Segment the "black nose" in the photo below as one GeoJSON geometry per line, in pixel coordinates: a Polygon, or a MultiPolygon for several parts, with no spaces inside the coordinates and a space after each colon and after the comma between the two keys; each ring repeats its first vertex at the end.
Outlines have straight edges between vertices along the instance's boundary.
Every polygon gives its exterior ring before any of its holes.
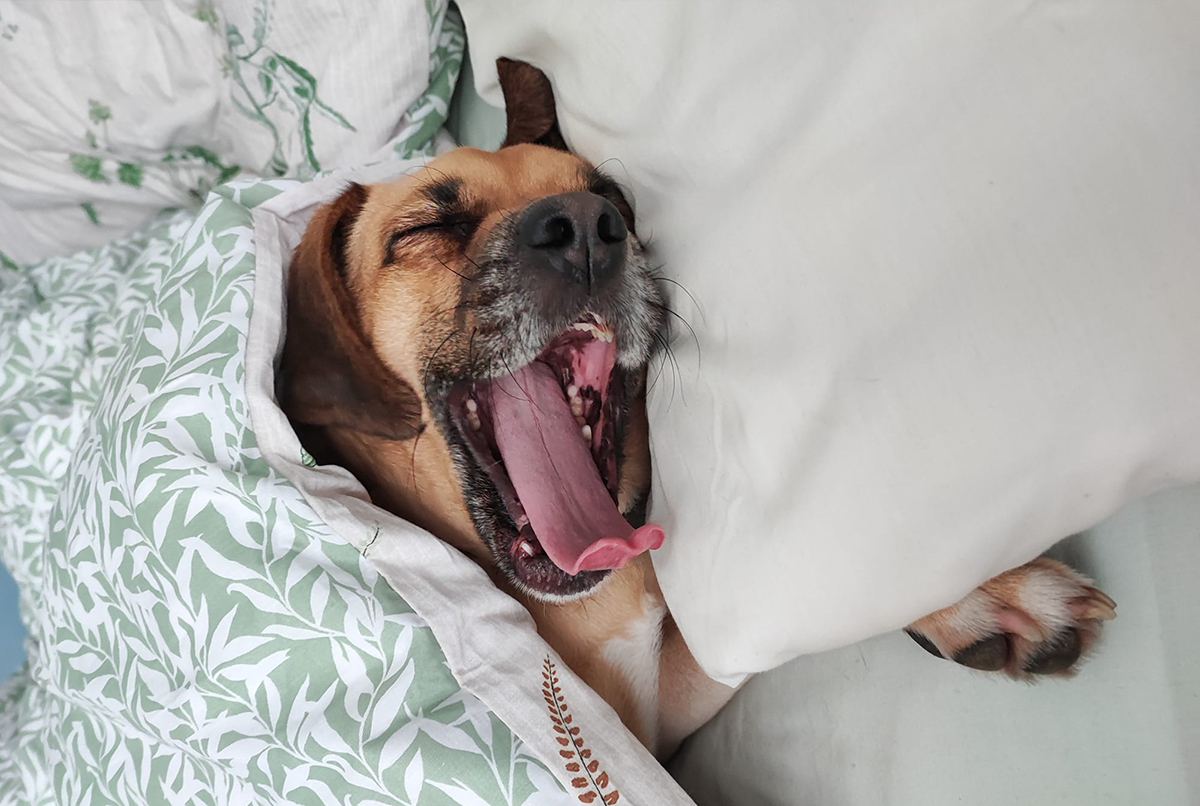
{"type": "Polygon", "coordinates": [[[589,192],[571,192],[543,198],[529,205],[523,214],[517,229],[517,239],[526,258],[564,276],[571,282],[585,285],[590,289],[596,288],[617,273],[623,262],[628,231],[622,217],[614,205],[602,197],[589,192]]]}

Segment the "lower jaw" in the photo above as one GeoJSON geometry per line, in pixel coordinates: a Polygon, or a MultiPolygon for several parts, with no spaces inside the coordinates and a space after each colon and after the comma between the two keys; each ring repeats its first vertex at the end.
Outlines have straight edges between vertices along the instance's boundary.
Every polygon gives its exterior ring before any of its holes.
{"type": "Polygon", "coordinates": [[[542,552],[530,557],[520,555],[516,546],[523,537],[514,533],[494,542],[492,552],[497,564],[519,588],[535,598],[545,601],[560,602],[573,600],[586,596],[612,572],[609,571],[586,571],[574,576],[569,575],[558,567],[542,552]]]}

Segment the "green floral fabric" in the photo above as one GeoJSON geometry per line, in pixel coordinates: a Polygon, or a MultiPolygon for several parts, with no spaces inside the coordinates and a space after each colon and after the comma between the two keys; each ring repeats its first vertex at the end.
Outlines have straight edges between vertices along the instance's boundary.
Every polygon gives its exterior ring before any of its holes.
{"type": "Polygon", "coordinates": [[[78,803],[545,804],[564,802],[560,785],[498,718],[454,681],[432,633],[357,551],[328,530],[298,492],[262,461],[250,424],[243,383],[245,345],[253,287],[254,247],[249,209],[288,185],[278,180],[224,186],[196,216],[165,214],[144,231],[98,250],[4,273],[0,296],[0,557],[20,582],[31,662],[0,694],[0,804],[78,803]]]}
{"type": "Polygon", "coordinates": [[[395,155],[429,154],[447,109],[464,53],[462,20],[447,0],[176,0],[171,2],[43,0],[33,3],[0,0],[0,159],[5,169],[0,191],[0,249],[21,263],[97,246],[132,232],[165,206],[198,209],[212,189],[236,176],[308,178],[327,170],[352,167],[395,155]]]}
{"type": "MultiPolygon", "coordinates": [[[[0,688],[0,805],[46,804],[444,804],[542,806],[572,802],[555,778],[498,717],[454,680],[432,632],[357,550],[331,532],[294,487],[262,460],[250,421],[244,386],[244,355],[252,305],[255,259],[251,210],[295,183],[290,180],[237,180],[219,186],[198,212],[165,212],[136,233],[91,251],[26,266],[0,262],[0,559],[18,581],[29,658],[24,670],[0,688]]],[[[439,41],[431,60],[433,89],[411,109],[393,147],[400,156],[427,153],[443,121],[462,53],[461,26],[434,3],[430,33],[439,41]]]]}

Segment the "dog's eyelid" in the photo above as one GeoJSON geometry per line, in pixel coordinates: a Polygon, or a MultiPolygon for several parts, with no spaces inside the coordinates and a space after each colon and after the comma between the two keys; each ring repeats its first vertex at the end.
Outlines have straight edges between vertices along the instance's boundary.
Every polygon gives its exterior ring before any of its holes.
{"type": "Polygon", "coordinates": [[[443,214],[431,219],[412,221],[402,225],[390,235],[385,247],[385,265],[394,261],[394,251],[396,244],[407,238],[430,233],[447,233],[465,228],[458,236],[465,240],[470,238],[481,223],[481,219],[475,215],[463,212],[449,215],[443,214]]]}

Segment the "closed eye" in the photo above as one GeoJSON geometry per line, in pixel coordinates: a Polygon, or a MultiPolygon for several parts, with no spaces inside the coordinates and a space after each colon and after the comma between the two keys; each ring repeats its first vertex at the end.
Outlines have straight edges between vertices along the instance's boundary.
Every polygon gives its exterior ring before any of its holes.
{"type": "Polygon", "coordinates": [[[397,244],[406,240],[427,237],[450,238],[461,246],[469,242],[481,224],[479,217],[468,215],[454,215],[411,224],[392,233],[386,245],[385,252],[387,263],[394,262],[394,249],[397,244]]]}

